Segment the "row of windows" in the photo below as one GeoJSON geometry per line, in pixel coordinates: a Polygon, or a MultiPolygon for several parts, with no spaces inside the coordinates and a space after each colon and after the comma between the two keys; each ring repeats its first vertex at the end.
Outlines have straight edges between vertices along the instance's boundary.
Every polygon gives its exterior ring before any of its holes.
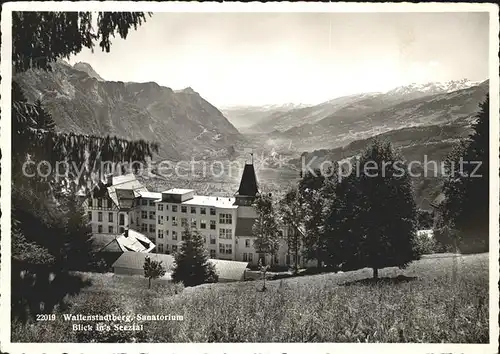
{"type": "MultiPolygon", "coordinates": [[[[144,219],[148,219],[148,212],[143,210],[142,212],[141,210],[141,218],[144,219]]],[[[155,218],[155,214],[157,214],[153,211],[149,211],[149,219],[154,220],[155,218]]]]}
{"type": "Polygon", "coordinates": [[[232,254],[232,246],[231,244],[227,244],[219,243],[219,253],[222,254],[232,254]]]}
{"type": "Polygon", "coordinates": [[[245,261],[252,262],[253,260],[253,254],[251,253],[243,253],[243,261],[245,261]]]}
{"type": "MultiPolygon", "coordinates": [[[[193,228],[197,228],[198,226],[198,222],[196,218],[191,218],[188,225],[188,219],[186,218],[181,218],[180,221],[180,225],[181,227],[185,227],[189,225],[193,228]]],[[[157,222],[159,225],[163,225],[165,221],[169,222],[169,216],[158,215],[157,222]]],[[[199,228],[202,229],[207,229],[207,220],[200,220],[199,224],[199,228]]],[[[211,230],[215,230],[216,228],[216,221],[214,220],[210,220],[209,226],[211,230]]],[[[179,226],[179,224],[176,217],[174,216],[173,215],[171,222],[172,220],[172,226],[179,226]]]]}
{"type": "MultiPolygon", "coordinates": [[[[157,208],[159,212],[160,211],[169,210],[169,206],[170,205],[166,204],[159,203],[157,208]]],[[[180,208],[181,213],[187,213],[188,211],[188,206],[184,205],[181,205],[180,208]]],[[[191,206],[189,209],[191,214],[196,214],[197,212],[197,207],[191,206]]],[[[209,208],[209,214],[213,216],[217,215],[216,214],[216,209],[214,208],[209,208]]],[[[206,215],[207,211],[205,207],[200,207],[200,214],[202,215],[206,215]]],[[[178,212],[178,205],[172,205],[172,212],[178,212]]]]}
{"type": "MultiPolygon", "coordinates": [[[[163,239],[164,237],[168,238],[170,233],[169,230],[161,230],[159,229],[157,233],[158,240],[159,239],[163,239]]],[[[174,230],[173,230],[171,234],[172,236],[172,240],[178,240],[178,232],[174,230]]],[[[214,235],[210,235],[210,244],[215,244],[216,242],[215,236],[214,235]]],[[[183,233],[181,233],[181,240],[184,240],[183,233]]],[[[206,242],[206,238],[204,235],[205,239],[205,243],[206,242]]]]}
{"type": "MultiPolygon", "coordinates": [[[[100,198],[98,198],[97,201],[97,206],[98,208],[102,208],[104,203],[104,199],[100,198]]],[[[105,199],[106,203],[105,203],[107,208],[112,208],[113,204],[111,199],[105,199]]],[[[89,198],[88,201],[88,203],[89,207],[93,207],[93,198],[89,198]]]]}
{"type": "MultiPolygon", "coordinates": [[[[125,215],[123,214],[119,214],[119,225],[124,225],[125,223],[125,215]]],[[[109,212],[108,215],[108,222],[112,222],[114,221],[114,217],[112,212],[109,212]]],[[[98,222],[103,222],[103,212],[98,212],[98,222]]],[[[88,215],[89,221],[92,221],[92,212],[90,211],[89,210],[88,215]]]]}
{"type": "Polygon", "coordinates": [[[149,231],[150,233],[154,233],[155,231],[155,225],[153,224],[148,224],[143,223],[142,225],[141,223],[141,231],[144,232],[148,232],[148,225],[149,225],[149,231]]]}
{"type": "Polygon", "coordinates": [[[148,200],[144,199],[142,199],[141,204],[141,205],[146,206],[154,206],[155,204],[154,200],[150,200],[148,203],[148,200]]]}
{"type": "MultiPolygon", "coordinates": [[[[108,226],[108,233],[113,234],[114,232],[114,227],[112,226],[108,226]]],[[[98,225],[98,232],[99,234],[103,233],[103,227],[102,225],[98,225]]],[[[119,229],[119,233],[124,233],[125,230],[124,227],[120,227],[119,229]]]]}
{"type": "MultiPolygon", "coordinates": [[[[162,244],[158,244],[156,250],[157,253],[163,253],[170,254],[169,244],[166,244],[165,246],[162,244]]],[[[216,250],[211,249],[209,257],[212,258],[216,258],[216,250]]],[[[178,246],[176,245],[172,245],[171,248],[171,252],[174,253],[178,251],[178,246]]]]}

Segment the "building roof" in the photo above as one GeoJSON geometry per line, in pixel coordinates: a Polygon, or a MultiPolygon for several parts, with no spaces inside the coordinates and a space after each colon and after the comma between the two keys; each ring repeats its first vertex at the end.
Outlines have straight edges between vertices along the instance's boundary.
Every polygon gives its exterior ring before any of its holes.
{"type": "Polygon", "coordinates": [[[239,188],[236,195],[247,196],[253,196],[251,197],[257,196],[258,190],[257,180],[253,164],[245,164],[239,188]]]}
{"type": "Polygon", "coordinates": [[[121,234],[99,234],[92,236],[92,249],[96,252],[131,252],[148,253],[155,248],[155,245],[144,235],[134,230],[128,230],[121,234]]]}
{"type": "Polygon", "coordinates": [[[231,280],[242,280],[246,269],[248,265],[248,262],[233,261],[229,260],[209,259],[210,262],[215,265],[216,271],[220,279],[231,280]]]}
{"type": "Polygon", "coordinates": [[[195,191],[192,189],[190,189],[174,188],[163,192],[161,193],[176,194],[184,194],[192,192],[193,192],[195,191]]]}
{"type": "Polygon", "coordinates": [[[141,198],[147,199],[151,199],[158,200],[162,198],[162,194],[159,192],[152,192],[139,190],[138,192],[141,198]]]}
{"type": "Polygon", "coordinates": [[[134,230],[130,229],[127,230],[121,235],[116,239],[119,244],[124,251],[138,252],[143,253],[148,253],[152,251],[156,246],[144,235],[134,230]]]}
{"type": "Polygon", "coordinates": [[[167,271],[167,272],[171,272],[175,261],[173,256],[164,254],[157,254],[153,253],[147,254],[148,253],[129,252],[125,252],[113,263],[112,267],[119,267],[131,269],[143,269],[144,262],[146,257],[149,257],[153,260],[158,261],[162,261],[163,265],[167,271]]]}
{"type": "Polygon", "coordinates": [[[251,236],[253,235],[252,231],[253,225],[255,221],[255,218],[237,218],[235,234],[235,236],[251,236]]]}
{"type": "Polygon", "coordinates": [[[117,243],[116,239],[119,235],[109,234],[97,234],[92,236],[91,241],[92,239],[92,250],[95,252],[123,252],[121,246],[117,243]]]}
{"type": "Polygon", "coordinates": [[[129,201],[124,201],[122,204],[120,199],[132,199],[140,196],[139,192],[148,192],[147,188],[142,185],[136,178],[135,174],[125,174],[127,175],[115,176],[112,177],[112,185],[107,187],[108,194],[116,206],[122,209],[127,209],[133,206],[129,201]],[[117,192],[117,190],[125,191],[126,190],[131,192],[117,192]]]}
{"type": "MultiPolygon", "coordinates": [[[[144,262],[146,257],[150,257],[152,260],[161,261],[167,272],[172,272],[175,265],[175,259],[172,255],[160,254],[149,254],[134,252],[124,252],[111,266],[132,269],[143,269],[144,262]]],[[[219,279],[230,280],[241,280],[243,276],[248,263],[246,262],[210,259],[209,261],[215,266],[217,274],[219,275],[219,279]]]]}
{"type": "Polygon", "coordinates": [[[222,197],[210,196],[200,196],[196,195],[192,197],[194,198],[188,200],[181,203],[183,205],[189,205],[204,206],[220,208],[236,209],[238,207],[234,205],[235,198],[222,197]]]}

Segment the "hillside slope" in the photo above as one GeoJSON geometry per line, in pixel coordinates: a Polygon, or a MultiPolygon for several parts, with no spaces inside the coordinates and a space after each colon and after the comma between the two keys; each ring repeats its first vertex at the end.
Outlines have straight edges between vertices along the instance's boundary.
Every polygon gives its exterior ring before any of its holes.
{"type": "Polygon", "coordinates": [[[143,139],[160,143],[159,156],[163,158],[178,159],[208,154],[214,151],[225,150],[244,138],[221,112],[190,88],[174,92],[171,88],[161,86],[154,82],[141,83],[102,81],[93,76],[99,75],[87,64],[78,63],[76,69],[62,62],[53,65],[53,71],[29,71],[18,75],[14,78],[24,90],[28,99],[33,100],[41,97],[43,105],[52,113],[58,129],[62,131],[100,135],[109,134],[131,139],[143,139]]]}

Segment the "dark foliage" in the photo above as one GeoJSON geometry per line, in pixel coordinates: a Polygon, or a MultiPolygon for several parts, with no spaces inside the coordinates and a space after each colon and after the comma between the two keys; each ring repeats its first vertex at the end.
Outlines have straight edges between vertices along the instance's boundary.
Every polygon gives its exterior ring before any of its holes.
{"type": "Polygon", "coordinates": [[[186,287],[199,285],[205,283],[214,283],[218,281],[218,276],[216,272],[215,267],[210,261],[204,245],[204,240],[203,235],[196,230],[191,230],[187,228],[183,232],[182,240],[184,240],[181,245],[179,250],[175,255],[175,266],[172,275],[172,279],[176,282],[182,282],[186,287]]]}

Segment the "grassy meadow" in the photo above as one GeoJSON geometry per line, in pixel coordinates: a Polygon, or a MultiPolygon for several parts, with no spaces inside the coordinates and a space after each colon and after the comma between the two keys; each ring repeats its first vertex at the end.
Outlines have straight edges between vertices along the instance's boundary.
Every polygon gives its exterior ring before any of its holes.
{"type": "Polygon", "coordinates": [[[110,274],[80,273],[90,284],[78,294],[68,296],[64,307],[56,307],[56,320],[40,322],[31,320],[26,323],[12,322],[12,342],[19,342],[234,342],[372,342],[485,343],[489,342],[488,277],[488,253],[455,257],[434,255],[413,263],[407,269],[387,268],[379,272],[380,280],[376,283],[371,280],[371,270],[367,269],[343,273],[329,273],[276,280],[266,282],[267,291],[261,292],[262,281],[203,285],[185,289],[181,286],[156,280],[151,290],[147,289],[147,280],[137,276],[118,276],[110,274]],[[88,332],[72,330],[72,322],[63,320],[62,313],[73,314],[182,315],[183,320],[133,322],[144,326],[142,331],[130,331],[88,332]]]}

